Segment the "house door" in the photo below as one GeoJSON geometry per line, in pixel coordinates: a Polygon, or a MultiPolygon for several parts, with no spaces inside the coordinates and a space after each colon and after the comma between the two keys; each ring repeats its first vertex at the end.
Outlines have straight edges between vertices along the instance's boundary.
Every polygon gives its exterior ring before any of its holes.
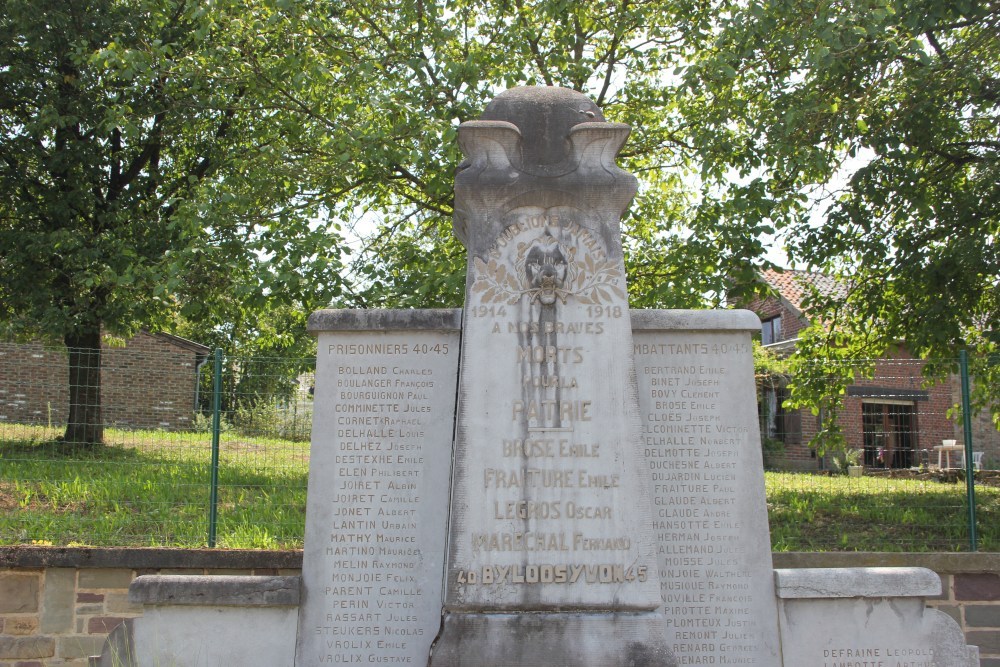
{"type": "Polygon", "coordinates": [[[884,468],[908,468],[914,465],[916,444],[916,412],[912,403],[872,403],[864,402],[862,406],[862,414],[864,453],[864,464],[869,467],[884,468]]]}

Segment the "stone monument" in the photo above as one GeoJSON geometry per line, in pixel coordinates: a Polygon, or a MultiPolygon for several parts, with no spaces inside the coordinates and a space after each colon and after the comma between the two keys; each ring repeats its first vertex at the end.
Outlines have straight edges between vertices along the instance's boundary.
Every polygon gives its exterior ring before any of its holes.
{"type": "Polygon", "coordinates": [[[458,401],[443,625],[431,655],[430,665],[674,665],[667,645],[649,499],[649,472],[643,458],[619,220],[636,191],[636,180],[613,162],[630,131],[626,125],[605,122],[600,110],[582,94],[559,88],[520,88],[498,95],[479,120],[461,124],[458,139],[466,157],[456,177],[455,230],[469,252],[458,401]]]}
{"type": "Polygon", "coordinates": [[[205,665],[205,644],[239,647],[240,664],[293,667],[339,664],[429,665],[433,667],[754,665],[769,667],[976,667],[979,656],[950,617],[925,607],[926,598],[940,593],[940,579],[931,571],[911,568],[772,570],[753,375],[751,336],[761,323],[748,311],[629,311],[618,223],[637,186],[613,161],[630,128],[605,121],[599,108],[578,92],[554,88],[519,88],[496,97],[479,120],[462,123],[458,138],[466,157],[456,177],[455,232],[470,251],[464,310],[319,311],[309,320],[319,340],[302,586],[285,577],[139,577],[129,594],[147,613],[115,631],[95,665],[205,665]]]}

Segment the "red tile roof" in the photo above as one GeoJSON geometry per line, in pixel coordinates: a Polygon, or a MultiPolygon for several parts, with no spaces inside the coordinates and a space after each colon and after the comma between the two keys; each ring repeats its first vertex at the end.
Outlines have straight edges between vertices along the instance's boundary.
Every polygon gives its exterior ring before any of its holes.
{"type": "Polygon", "coordinates": [[[803,312],[802,299],[814,288],[823,296],[847,297],[847,288],[843,283],[828,275],[820,273],[785,269],[779,272],[770,268],[762,273],[763,280],[772,287],[786,300],[801,313],[803,312]]]}

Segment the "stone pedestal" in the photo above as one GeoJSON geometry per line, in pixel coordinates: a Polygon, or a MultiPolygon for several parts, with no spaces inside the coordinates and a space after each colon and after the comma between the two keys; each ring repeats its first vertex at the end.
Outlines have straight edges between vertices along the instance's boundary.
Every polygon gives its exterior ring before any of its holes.
{"type": "Polygon", "coordinates": [[[505,92],[487,107],[481,120],[462,124],[458,138],[467,157],[456,179],[456,230],[469,252],[443,627],[431,653],[430,665],[671,665],[652,531],[648,471],[643,458],[619,220],[636,190],[636,180],[616,166],[613,159],[628,135],[628,126],[605,122],[598,108],[584,96],[562,88],[524,88],[505,92]]]}
{"type": "Polygon", "coordinates": [[[967,645],[961,630],[951,617],[926,605],[926,598],[941,594],[941,581],[937,574],[924,568],[806,568],[775,571],[776,590],[779,602],[782,645],[785,666],[806,665],[876,667],[976,667],[980,664],[978,648],[967,645]]]}
{"type": "Polygon", "coordinates": [[[288,576],[218,576],[144,575],[135,579],[129,589],[129,603],[143,606],[143,616],[126,620],[111,633],[101,655],[89,659],[90,667],[215,667],[219,665],[255,665],[273,667],[293,667],[295,620],[300,597],[300,578],[288,576]]]}

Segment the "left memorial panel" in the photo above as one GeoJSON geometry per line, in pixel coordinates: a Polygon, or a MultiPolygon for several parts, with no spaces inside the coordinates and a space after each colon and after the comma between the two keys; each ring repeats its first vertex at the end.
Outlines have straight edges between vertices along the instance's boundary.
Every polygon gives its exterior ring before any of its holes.
{"type": "Polygon", "coordinates": [[[299,667],[348,663],[424,664],[440,624],[443,562],[446,545],[461,310],[411,311],[342,311],[320,311],[310,318],[310,330],[319,337],[302,584],[295,663],[299,667]]]}

